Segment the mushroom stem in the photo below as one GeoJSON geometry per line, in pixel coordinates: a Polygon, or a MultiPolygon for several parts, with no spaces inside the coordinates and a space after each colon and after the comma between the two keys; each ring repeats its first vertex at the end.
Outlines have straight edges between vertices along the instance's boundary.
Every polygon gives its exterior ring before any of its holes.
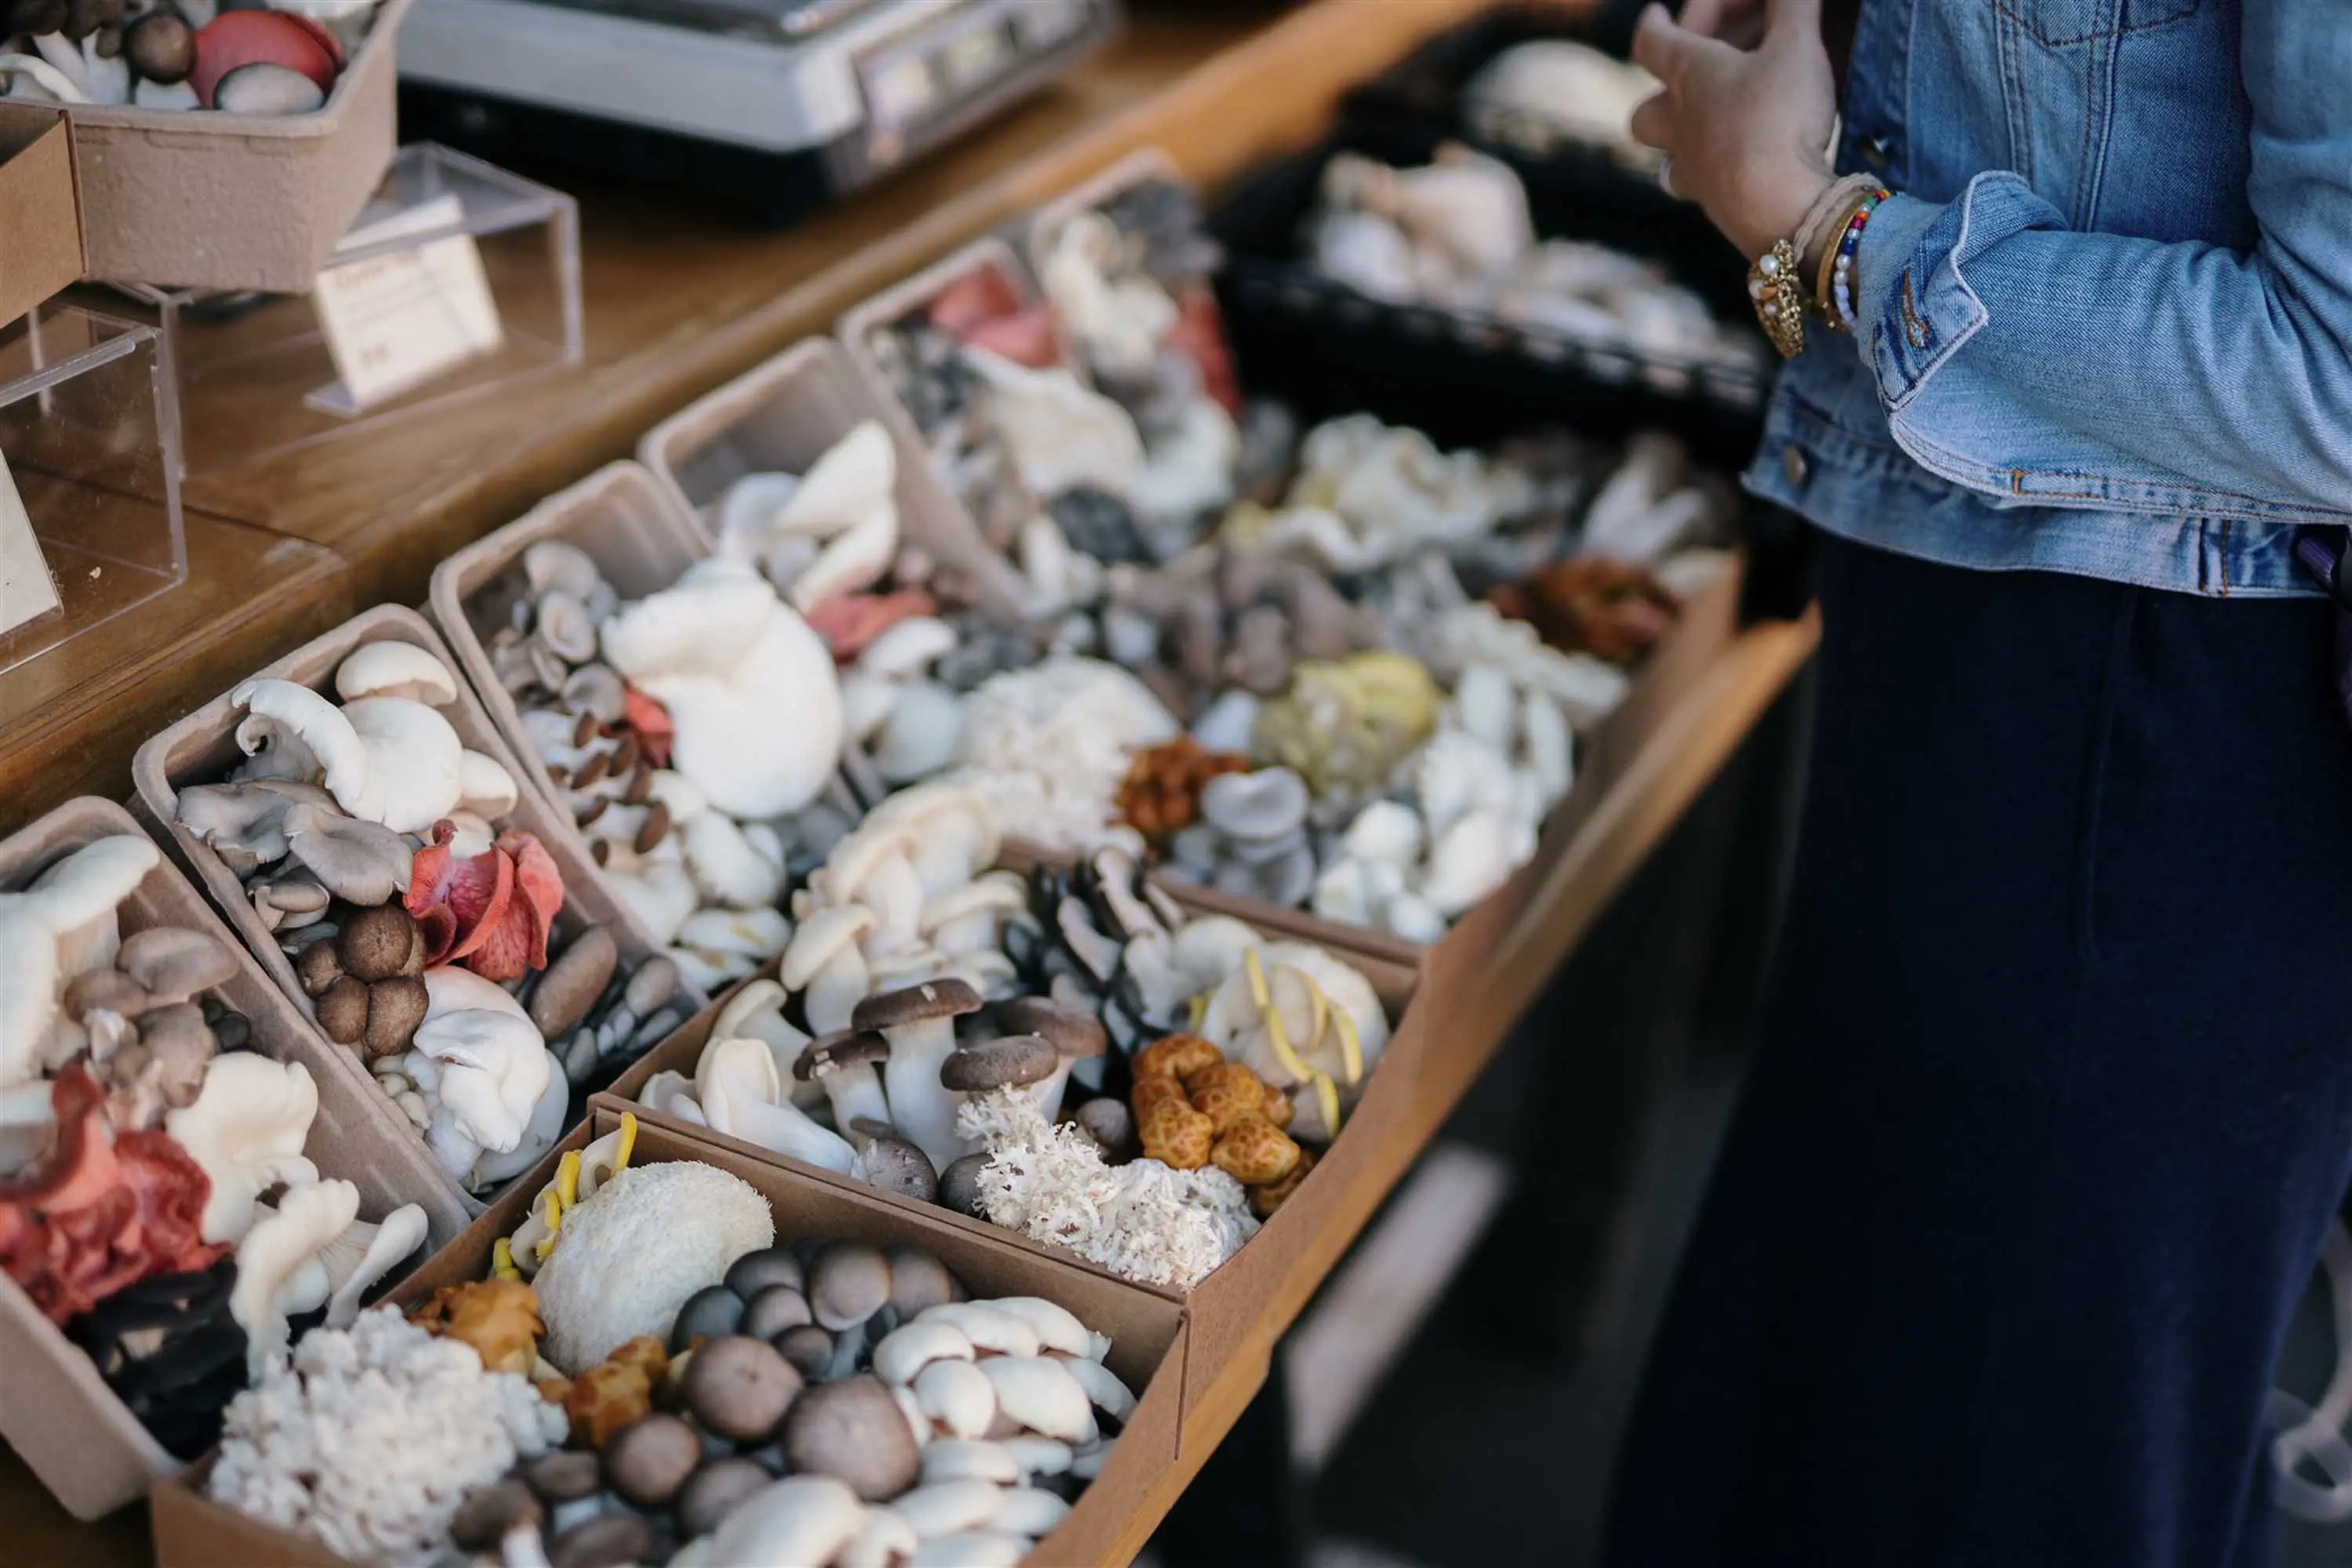
{"type": "Polygon", "coordinates": [[[860,1119],[892,1125],[881,1076],[870,1065],[846,1065],[825,1075],[820,1081],[830,1104],[835,1128],[846,1136],[860,1119]]]}
{"type": "Polygon", "coordinates": [[[940,1081],[940,1069],[956,1047],[952,1019],[937,1016],[883,1030],[892,1047],[884,1073],[892,1125],[923,1152],[936,1168],[942,1169],[972,1148],[955,1130],[956,1111],[966,1096],[946,1089],[940,1081]]]}

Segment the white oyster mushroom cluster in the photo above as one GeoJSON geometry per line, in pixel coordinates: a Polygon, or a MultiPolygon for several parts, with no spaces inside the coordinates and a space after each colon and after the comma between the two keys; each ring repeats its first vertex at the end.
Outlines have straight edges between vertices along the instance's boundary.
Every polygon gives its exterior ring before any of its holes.
{"type": "Polygon", "coordinates": [[[1517,465],[1469,449],[1444,452],[1419,429],[1387,425],[1371,416],[1359,414],[1335,418],[1310,430],[1300,446],[1300,466],[1285,505],[1265,524],[1265,546],[1301,555],[1335,573],[1354,574],[1377,570],[1421,549],[1457,544],[1494,532],[1503,522],[1532,510],[1539,496],[1533,480],[1517,465]]]}
{"type": "Polygon", "coordinates": [[[1060,656],[1028,668],[994,675],[968,695],[959,764],[943,778],[981,796],[996,821],[1054,850],[1082,850],[1106,843],[1123,843],[1139,854],[1142,847],[1130,828],[1112,826],[1117,795],[1134,752],[1171,739],[1181,729],[1160,702],[1132,673],[1107,661],[1060,656]]]}
{"type": "Polygon", "coordinates": [[[167,1025],[178,1023],[194,1035],[185,1080],[164,1083],[161,1098],[111,1095],[107,1116],[117,1131],[157,1124],[204,1171],[208,1187],[197,1226],[205,1243],[236,1243],[237,1274],[230,1311],[247,1337],[249,1367],[256,1373],[286,1349],[289,1317],[327,1307],[331,1321],[349,1321],[364,1292],[423,1244],[427,1223],[421,1206],[404,1205],[373,1224],[358,1219],[358,1190],[349,1182],[325,1181],[303,1151],[318,1110],[317,1088],[306,1067],[247,1050],[221,1052],[195,997],[234,973],[226,951],[203,932],[155,926],[123,937],[119,910],[161,858],[149,839],[127,835],[98,838],[51,865],[23,892],[0,894],[0,948],[8,968],[0,980],[0,1123],[6,1134],[0,1172],[12,1171],[46,1144],[55,1125],[48,1074],[83,1061],[101,1083],[125,1083],[124,1068],[134,1055],[168,1067],[167,1025]],[[79,1006],[89,996],[107,1005],[79,1006]]]}
{"type": "Polygon", "coordinates": [[[749,475],[731,485],[717,505],[716,531],[720,556],[754,564],[795,610],[806,616],[832,598],[869,588],[888,572],[900,546],[900,523],[895,498],[897,462],[895,444],[880,421],[862,421],[799,476],[765,470],[749,475]]]}
{"type": "Polygon", "coordinates": [[[318,1109],[316,1086],[305,1067],[238,1051],[214,1058],[195,1101],[166,1114],[163,1129],[203,1168],[211,1185],[199,1226],[205,1241],[235,1243],[237,1276],[230,1300],[231,1314],[247,1336],[247,1371],[256,1377],[286,1352],[290,1318],[325,1307],[336,1327],[356,1317],[362,1295],[425,1242],[427,1218],[419,1205],[402,1205],[373,1225],[358,1219],[358,1190],[349,1182],[325,1180],[302,1152],[318,1109]],[[261,1194],[278,1189],[275,1201],[263,1203],[261,1194]]]}
{"type": "Polygon", "coordinates": [[[449,1526],[467,1493],[562,1442],[564,1415],[519,1375],[487,1372],[473,1347],[409,1324],[392,1308],[361,1313],[349,1329],[320,1329],[305,1336],[288,1363],[273,1367],[227,1407],[219,1457],[205,1484],[212,1498],[268,1523],[311,1534],[345,1559],[402,1568],[423,1568],[445,1553],[449,1526]]]}
{"type": "Polygon", "coordinates": [[[508,990],[465,969],[446,966],[425,971],[428,1008],[408,1050],[373,1068],[380,1082],[415,1122],[421,1110],[424,1139],[439,1163],[472,1191],[482,1191],[525,1171],[562,1137],[569,1100],[569,1078],[522,1006],[508,990]]]}
{"type": "Polygon", "coordinates": [[[1423,168],[1397,170],[1355,153],[1337,153],[1325,168],[1318,212],[1310,223],[1312,262],[1320,272],[1373,299],[1473,312],[1666,360],[1753,367],[1759,363],[1753,333],[1721,323],[1702,300],[1652,263],[1597,244],[1536,237],[1524,186],[1508,164],[1458,145],[1447,145],[1423,168]]]}

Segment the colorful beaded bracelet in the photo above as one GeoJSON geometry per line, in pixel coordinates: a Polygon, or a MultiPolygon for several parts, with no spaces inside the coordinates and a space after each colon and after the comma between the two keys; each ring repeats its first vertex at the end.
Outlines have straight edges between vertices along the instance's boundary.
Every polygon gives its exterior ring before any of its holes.
{"type": "Polygon", "coordinates": [[[1845,223],[1829,265],[1825,297],[1820,302],[1830,323],[1852,333],[1855,321],[1852,293],[1852,269],[1864,228],[1875,209],[1892,195],[1888,189],[1881,188],[1863,199],[1845,223]]]}

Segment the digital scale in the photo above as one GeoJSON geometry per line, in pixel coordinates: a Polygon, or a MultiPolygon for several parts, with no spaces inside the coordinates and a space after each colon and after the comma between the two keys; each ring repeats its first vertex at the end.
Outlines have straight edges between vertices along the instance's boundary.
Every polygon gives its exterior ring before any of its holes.
{"type": "Polygon", "coordinates": [[[1054,79],[1116,30],[1118,0],[416,0],[399,35],[403,139],[458,145],[508,167],[559,166],[706,192],[767,219],[781,220],[869,183],[1054,79]]]}

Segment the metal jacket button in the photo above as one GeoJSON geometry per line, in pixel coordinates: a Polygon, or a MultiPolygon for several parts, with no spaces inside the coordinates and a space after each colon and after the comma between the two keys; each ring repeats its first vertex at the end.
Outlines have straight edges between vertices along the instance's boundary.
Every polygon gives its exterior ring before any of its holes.
{"type": "Polygon", "coordinates": [[[1886,170],[1891,150],[1889,141],[1882,136],[1871,136],[1862,141],[1859,150],[1862,157],[1874,173],[1883,174],[1886,170]]]}

